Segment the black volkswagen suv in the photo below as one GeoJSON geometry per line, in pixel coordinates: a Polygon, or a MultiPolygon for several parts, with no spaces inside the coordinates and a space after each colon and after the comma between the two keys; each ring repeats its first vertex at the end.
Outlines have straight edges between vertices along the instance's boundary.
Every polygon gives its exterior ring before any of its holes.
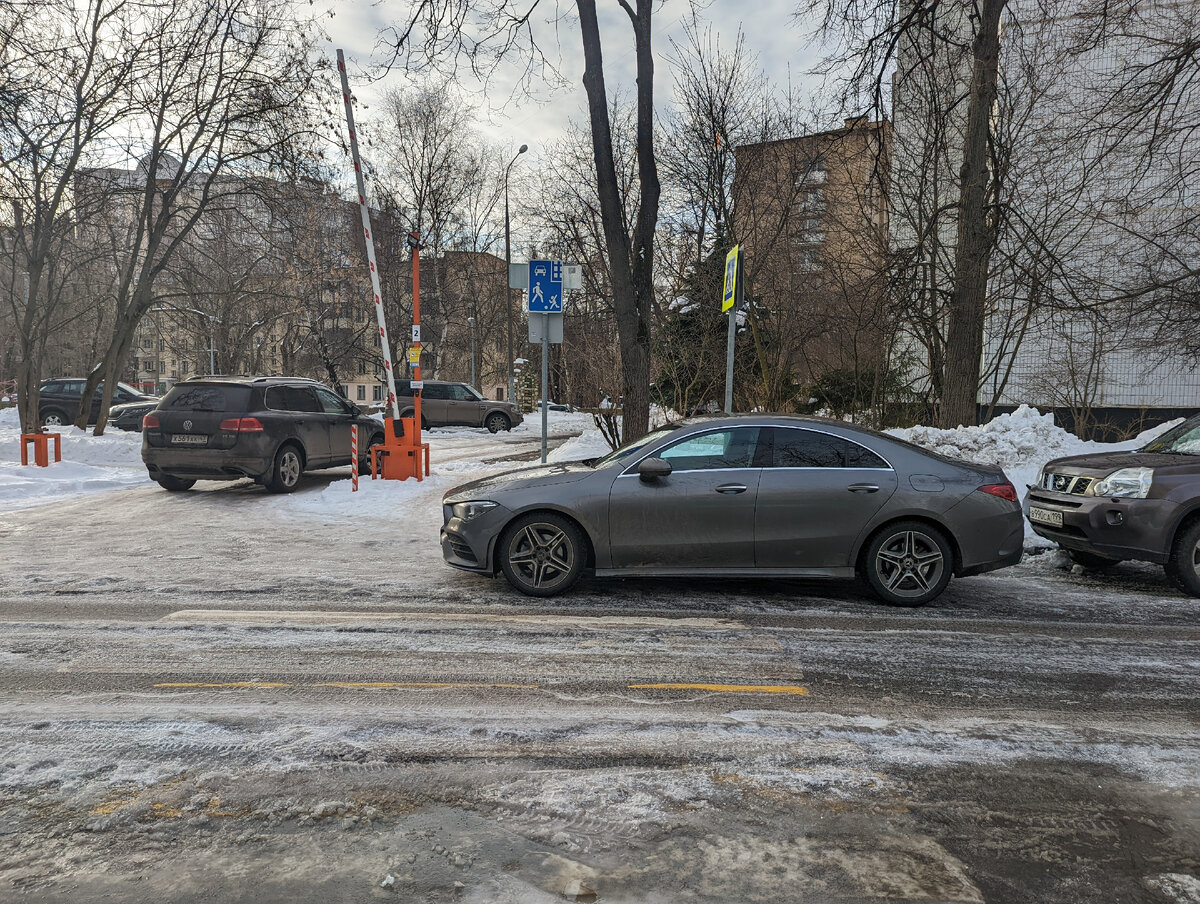
{"type": "Polygon", "coordinates": [[[195,377],[177,384],[143,420],[142,457],[152,478],[169,491],[189,490],[198,479],[229,480],[250,477],[273,492],[289,492],[295,488],[303,471],[345,465],[351,462],[351,426],[358,425],[360,463],[369,467],[369,446],[384,442],[384,426],[320,383],[302,378],[264,377],[195,377]]]}

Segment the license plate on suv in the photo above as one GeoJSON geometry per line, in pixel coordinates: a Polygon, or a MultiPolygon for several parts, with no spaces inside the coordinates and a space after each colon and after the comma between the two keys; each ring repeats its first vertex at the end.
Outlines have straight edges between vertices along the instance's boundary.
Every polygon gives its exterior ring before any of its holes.
{"type": "Polygon", "coordinates": [[[208,436],[196,434],[172,434],[171,440],[173,444],[200,445],[206,445],[208,440],[208,436]]]}
{"type": "Polygon", "coordinates": [[[1032,522],[1058,527],[1063,526],[1063,513],[1059,511],[1049,510],[1031,506],[1029,512],[1029,520],[1032,522]]]}

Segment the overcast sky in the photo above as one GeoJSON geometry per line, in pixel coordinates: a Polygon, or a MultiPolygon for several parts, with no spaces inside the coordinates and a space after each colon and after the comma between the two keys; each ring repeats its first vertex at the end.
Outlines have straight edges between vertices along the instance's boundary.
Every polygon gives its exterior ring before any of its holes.
{"type": "MultiPolygon", "coordinates": [[[[659,110],[671,103],[672,78],[666,58],[670,39],[683,40],[684,27],[695,8],[698,21],[712,26],[724,46],[731,46],[740,27],[763,72],[783,90],[790,83],[803,94],[815,87],[808,73],[820,61],[821,50],[809,44],[805,25],[794,20],[795,0],[717,0],[695,4],[686,0],[668,0],[654,12],[655,90],[659,110]]],[[[468,93],[480,103],[480,130],[494,141],[514,148],[523,142],[530,144],[531,162],[535,162],[538,148],[561,134],[570,119],[584,121],[582,45],[576,21],[563,21],[556,30],[547,20],[556,8],[553,0],[541,0],[546,13],[537,25],[540,42],[561,70],[566,84],[552,87],[539,84],[534,99],[521,95],[511,100],[512,71],[503,72],[489,87],[467,82],[468,93]]],[[[324,20],[330,39],[325,45],[331,59],[337,46],[347,51],[352,88],[361,101],[373,107],[380,93],[390,85],[405,85],[405,74],[398,72],[369,84],[368,67],[379,60],[378,41],[385,29],[396,22],[396,13],[409,7],[407,0],[340,0],[325,0],[336,15],[324,20]]],[[[606,81],[610,98],[619,85],[632,97],[635,63],[631,25],[616,0],[599,0],[606,81]]],[[[574,2],[559,0],[558,8],[573,14],[574,2]]],[[[358,116],[369,129],[370,110],[358,116]]]]}

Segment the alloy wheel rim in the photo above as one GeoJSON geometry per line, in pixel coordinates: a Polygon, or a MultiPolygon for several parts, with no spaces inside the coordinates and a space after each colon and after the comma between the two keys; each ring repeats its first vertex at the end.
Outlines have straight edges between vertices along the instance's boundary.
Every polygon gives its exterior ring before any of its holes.
{"type": "Polygon", "coordinates": [[[44,420],[44,425],[49,426],[62,426],[62,421],[58,415],[49,415],[44,420]]]}
{"type": "Polygon", "coordinates": [[[281,461],[280,474],[283,483],[287,486],[292,486],[297,482],[300,474],[299,460],[297,455],[290,451],[285,453],[281,461]]]}
{"type": "Polygon", "coordinates": [[[915,598],[924,595],[937,585],[943,574],[945,567],[944,557],[939,546],[932,538],[920,531],[909,530],[896,533],[881,546],[876,555],[876,570],[881,582],[888,592],[902,598],[915,598]]]}
{"type": "Polygon", "coordinates": [[[1192,555],[1191,560],[1192,568],[1197,577],[1200,577],[1200,541],[1198,541],[1192,551],[1192,555]]]}
{"type": "Polygon", "coordinates": [[[534,523],[517,532],[509,542],[508,553],[509,564],[523,581],[533,588],[542,589],[550,588],[566,579],[573,567],[575,559],[574,546],[566,532],[554,525],[546,523],[534,523]]]}

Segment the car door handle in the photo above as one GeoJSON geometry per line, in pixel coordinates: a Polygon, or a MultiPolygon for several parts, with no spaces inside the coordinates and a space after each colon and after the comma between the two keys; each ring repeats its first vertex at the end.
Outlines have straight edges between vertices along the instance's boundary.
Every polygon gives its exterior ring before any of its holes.
{"type": "Polygon", "coordinates": [[[747,491],[747,485],[735,484],[726,484],[716,488],[716,491],[723,494],[737,494],[747,491]]]}
{"type": "Polygon", "coordinates": [[[857,493],[873,493],[878,492],[880,488],[878,485],[868,484],[856,484],[846,487],[849,491],[857,493]]]}

